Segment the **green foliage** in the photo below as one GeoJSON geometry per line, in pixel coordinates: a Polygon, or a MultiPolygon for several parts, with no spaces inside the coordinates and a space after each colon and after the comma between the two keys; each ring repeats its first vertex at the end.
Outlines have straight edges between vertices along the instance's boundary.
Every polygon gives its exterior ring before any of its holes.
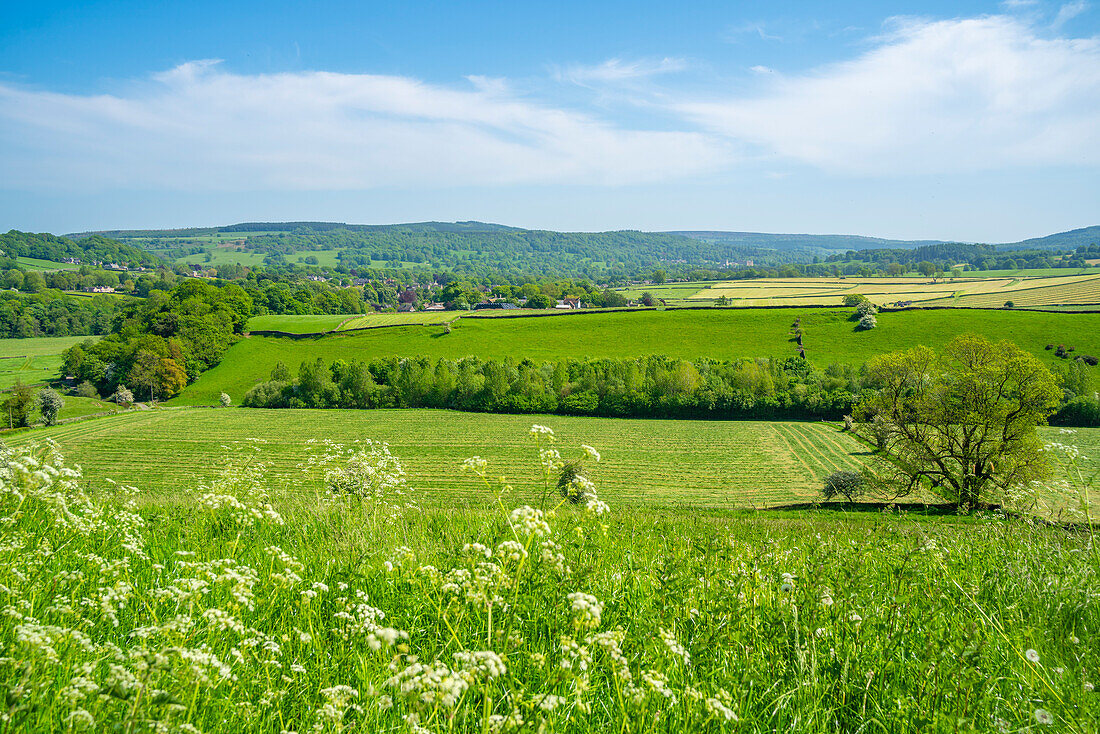
{"type": "Polygon", "coordinates": [[[297,380],[287,381],[285,371],[246,392],[241,405],[262,408],[351,408],[428,407],[490,412],[551,413],[629,417],[711,418],[812,417],[837,418],[849,409],[860,388],[857,374],[840,380],[814,370],[803,360],[794,357],[735,361],[699,360],[692,362],[655,356],[630,360],[562,360],[547,362],[478,359],[378,358],[365,362],[325,362],[321,359],[303,362],[297,380]]]}
{"type": "Polygon", "coordinates": [[[0,338],[24,338],[37,337],[104,334],[108,332],[112,321],[124,306],[124,300],[110,295],[98,295],[88,298],[63,295],[55,291],[48,291],[32,295],[24,295],[5,291],[0,293],[0,338]]]}
{"type": "Polygon", "coordinates": [[[126,381],[144,398],[170,397],[180,392],[188,381],[219,362],[226,349],[239,338],[251,314],[252,302],[247,293],[237,285],[216,286],[199,280],[186,280],[169,292],[157,291],[142,302],[131,304],[115,323],[111,334],[93,345],[81,345],[70,350],[66,356],[66,364],[78,379],[91,381],[102,394],[110,394],[120,382],[126,381]]]}
{"type": "Polygon", "coordinates": [[[988,500],[995,489],[1003,492],[1049,476],[1049,463],[1036,430],[1058,408],[1060,393],[1052,373],[1035,358],[1010,342],[993,343],[976,335],[963,335],[951,341],[940,356],[927,347],[875,357],[866,364],[866,380],[875,391],[867,392],[858,412],[865,421],[879,415],[889,421],[892,429],[885,449],[886,455],[880,475],[902,495],[918,489],[924,484],[961,508],[971,509],[988,500]]]}
{"type": "Polygon", "coordinates": [[[22,427],[30,425],[35,404],[35,396],[31,387],[17,381],[8,394],[3,404],[3,408],[7,415],[9,427],[22,427]]]}
{"type": "Polygon", "coordinates": [[[838,470],[825,478],[822,492],[826,500],[831,500],[841,495],[849,502],[854,501],[862,495],[865,489],[863,477],[860,472],[848,470],[838,470]]]}
{"type": "Polygon", "coordinates": [[[99,399],[99,394],[94,385],[90,382],[85,380],[78,385],[74,390],[74,394],[79,397],[99,399]]]}
{"type": "Polygon", "coordinates": [[[5,234],[0,234],[0,250],[9,257],[27,257],[60,262],[66,258],[76,258],[86,263],[100,262],[134,266],[154,266],[162,262],[160,258],[139,248],[99,235],[93,235],[76,240],[47,234],[36,234],[11,230],[5,234]]]}

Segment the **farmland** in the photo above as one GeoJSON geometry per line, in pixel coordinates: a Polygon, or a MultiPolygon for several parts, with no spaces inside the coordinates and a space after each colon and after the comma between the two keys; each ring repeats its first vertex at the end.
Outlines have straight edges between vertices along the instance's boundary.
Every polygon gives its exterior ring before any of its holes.
{"type": "Polygon", "coordinates": [[[247,329],[251,331],[278,331],[295,334],[315,333],[333,330],[345,322],[358,317],[354,314],[288,315],[265,315],[252,317],[248,322],[247,329]]]}
{"type": "Polygon", "coordinates": [[[459,470],[461,458],[477,454],[493,458],[492,472],[529,483],[534,459],[527,430],[534,421],[552,424],[564,440],[598,446],[604,457],[596,476],[608,500],[631,505],[733,507],[772,505],[813,499],[825,475],[839,469],[857,467],[865,447],[830,425],[818,423],[675,421],[493,415],[423,410],[337,411],[268,411],[252,409],[165,409],[128,414],[59,426],[13,437],[12,444],[52,437],[72,462],[82,465],[88,477],[108,477],[160,493],[208,479],[227,454],[226,447],[237,445],[246,437],[262,439],[260,460],[267,462],[272,483],[289,485],[300,479],[297,467],[319,448],[306,442],[328,439],[345,444],[367,438],[388,442],[407,467],[411,483],[433,506],[467,503],[478,495],[476,478],[459,470]]]}
{"type": "Polygon", "coordinates": [[[9,388],[18,380],[28,384],[38,384],[57,378],[62,362],[62,352],[72,346],[88,339],[95,340],[99,337],[78,336],[74,337],[43,337],[19,339],[0,339],[0,388],[9,388]]]}
{"type": "Polygon", "coordinates": [[[1058,275],[1042,277],[993,277],[945,279],[934,281],[927,278],[799,278],[759,279],[696,284],[678,283],[655,287],[649,291],[656,297],[677,302],[711,302],[724,297],[734,306],[833,305],[839,305],[845,295],[859,294],[880,306],[900,302],[911,302],[915,305],[997,308],[1012,300],[1018,306],[1040,307],[1063,305],[1100,304],[1100,272],[1087,275],[1058,275]]]}
{"type": "Polygon", "coordinates": [[[543,360],[564,357],[632,357],[655,354],[686,359],[705,357],[724,359],[788,356],[798,354],[789,330],[794,319],[800,317],[808,359],[823,367],[835,362],[859,365],[875,354],[924,344],[938,349],[959,333],[972,332],[994,339],[1010,339],[1053,366],[1062,362],[1043,348],[1051,342],[1074,346],[1078,354],[1100,354],[1100,314],[1033,313],[1004,311],[910,310],[879,315],[878,328],[865,332],[855,331],[850,309],[789,309],[714,309],[567,314],[522,318],[463,318],[453,322],[451,333],[445,334],[441,326],[378,329],[299,340],[253,336],[231,347],[220,364],[205,373],[172,402],[181,405],[213,405],[223,390],[238,403],[248,389],[267,377],[278,361],[295,370],[303,360],[365,359],[389,355],[460,358],[466,356],[543,360]]]}

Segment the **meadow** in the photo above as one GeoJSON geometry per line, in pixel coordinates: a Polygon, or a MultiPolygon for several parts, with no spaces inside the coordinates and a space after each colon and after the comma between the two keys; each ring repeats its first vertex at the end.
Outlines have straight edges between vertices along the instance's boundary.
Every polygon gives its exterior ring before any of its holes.
{"type": "MultiPolygon", "coordinates": [[[[22,731],[359,732],[831,731],[1094,731],[1100,718],[1100,607],[1096,603],[1100,556],[1091,534],[992,516],[936,519],[886,513],[745,513],[633,509],[603,479],[618,459],[615,447],[580,447],[584,436],[556,418],[552,428],[513,426],[493,433],[466,464],[472,483],[467,508],[444,508],[405,482],[399,454],[360,445],[359,451],[315,444],[315,472],[288,488],[264,464],[278,446],[244,433],[219,477],[202,485],[182,480],[163,491],[131,489],[44,451],[7,453],[0,477],[0,576],[9,610],[0,619],[0,674],[19,685],[9,687],[3,728],[22,731]],[[596,482],[571,485],[585,496],[576,506],[558,499],[552,483],[564,460],[576,458],[596,482]],[[508,488],[492,481],[503,468],[496,446],[522,440],[531,461],[508,488]]],[[[641,486],[667,466],[654,455],[636,477],[641,486]]],[[[126,460],[135,472],[158,465],[135,453],[126,460]]],[[[449,445],[451,467],[460,464],[469,444],[449,445]]],[[[230,417],[228,410],[175,412],[230,417]]],[[[174,457],[184,438],[163,448],[174,457]]],[[[85,424],[110,425],[126,415],[85,424]]]]}
{"type": "Polygon", "coordinates": [[[1077,314],[998,311],[916,310],[879,314],[877,329],[857,332],[850,309],[706,309],[563,314],[520,318],[462,318],[452,322],[450,334],[441,326],[378,329],[306,339],[248,337],[229,349],[219,365],[208,371],[170,402],[174,405],[214,405],[223,390],[238,404],[246,391],[267,377],[279,361],[296,371],[303,360],[363,359],[388,355],[460,358],[466,356],[543,360],[564,357],[632,357],[655,354],[687,359],[710,357],[718,359],[796,356],[797,348],[790,331],[794,318],[800,318],[807,358],[822,368],[833,362],[859,365],[875,354],[925,345],[938,349],[959,333],[973,332],[995,340],[1008,339],[1040,357],[1049,367],[1063,363],[1044,347],[1051,343],[1076,347],[1076,353],[1100,355],[1100,314],[1077,314]]]}
{"type": "Polygon", "coordinates": [[[76,264],[55,262],[54,261],[25,257],[20,257],[16,259],[20,265],[29,270],[45,271],[64,270],[78,270],[81,266],[76,264]]]}
{"type": "Polygon", "coordinates": [[[334,330],[342,324],[358,317],[358,314],[329,314],[307,315],[274,314],[251,317],[247,324],[247,329],[251,331],[261,331],[266,330],[297,334],[316,333],[334,330]]]}
{"type": "Polygon", "coordinates": [[[600,446],[605,459],[596,475],[608,499],[634,506],[760,507],[816,499],[825,476],[836,470],[857,468],[867,447],[826,423],[745,421],[629,420],[593,418],[480,414],[435,410],[345,410],[159,409],[63,425],[11,437],[12,446],[50,438],[91,478],[110,478],[157,492],[171,493],[172,488],[209,481],[230,447],[241,445],[242,436],[261,439],[269,480],[274,484],[296,482],[315,445],[325,439],[348,444],[364,438],[387,442],[405,463],[410,485],[434,506],[467,504],[477,493],[477,478],[462,472],[455,455],[493,454],[497,471],[518,479],[529,479],[533,452],[524,430],[533,421],[552,422],[580,442],[600,446]]]}
{"type": "Polygon", "coordinates": [[[18,339],[0,339],[0,389],[11,388],[18,380],[29,385],[37,385],[56,379],[63,363],[62,354],[65,350],[88,339],[96,340],[100,337],[92,336],[76,336],[74,337],[41,337],[18,339]]]}

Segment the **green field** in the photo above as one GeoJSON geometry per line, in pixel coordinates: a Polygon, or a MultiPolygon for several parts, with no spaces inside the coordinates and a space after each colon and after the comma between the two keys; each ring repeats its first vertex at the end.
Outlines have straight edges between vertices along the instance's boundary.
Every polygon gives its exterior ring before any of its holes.
{"type": "Polygon", "coordinates": [[[27,257],[20,257],[16,259],[20,265],[29,270],[47,271],[60,270],[76,270],[80,269],[81,265],[69,263],[63,263],[27,257]]]}
{"type": "Polygon", "coordinates": [[[469,313],[462,311],[422,311],[413,313],[375,313],[362,315],[352,319],[340,327],[341,331],[381,327],[382,326],[421,325],[439,324],[451,322],[469,313]]]}
{"type": "Polygon", "coordinates": [[[257,266],[262,264],[266,256],[264,253],[240,252],[231,248],[214,248],[211,252],[211,260],[207,261],[204,252],[186,256],[177,260],[178,263],[195,264],[211,267],[222,265],[238,264],[250,266],[257,266]]]}
{"type": "Polygon", "coordinates": [[[549,416],[496,415],[425,410],[334,411],[241,409],[167,409],[127,413],[13,436],[13,445],[49,437],[58,441],[69,460],[82,466],[89,477],[108,477],[152,491],[166,491],[210,478],[229,447],[249,439],[262,439],[261,460],[270,464],[270,480],[275,486],[293,483],[299,476],[297,466],[308,458],[309,439],[349,443],[366,438],[386,441],[405,464],[411,484],[437,505],[465,504],[477,495],[475,477],[459,470],[462,458],[477,455],[493,458],[492,471],[528,483],[537,460],[528,431],[533,422],[553,426],[561,439],[563,452],[584,443],[598,447],[603,459],[593,476],[606,500],[634,505],[765,506],[813,499],[827,473],[857,466],[865,447],[828,424],[791,422],[630,420],[549,416]]]}
{"type": "Polygon", "coordinates": [[[880,314],[876,330],[855,331],[850,309],[701,309],[688,310],[579,313],[523,318],[462,318],[452,323],[452,333],[445,334],[442,326],[379,329],[307,339],[256,337],[246,338],[228,350],[220,365],[206,372],[171,403],[179,405],[214,405],[223,390],[238,403],[249,388],[266,378],[280,360],[295,371],[304,359],[367,359],[385,355],[445,357],[522,358],[549,360],[563,357],[624,358],[655,354],[687,359],[707,357],[721,359],[790,356],[798,354],[789,330],[794,319],[800,317],[807,357],[822,368],[833,362],[860,364],[876,354],[924,344],[938,349],[959,333],[974,332],[995,340],[1010,339],[1052,366],[1063,363],[1043,348],[1050,342],[1076,347],[1076,353],[1100,355],[1100,314],[1041,313],[1001,311],[913,310],[880,314]]]}
{"type": "Polygon", "coordinates": [[[333,330],[342,323],[358,317],[354,314],[320,315],[273,315],[254,316],[248,321],[247,328],[252,331],[263,330],[277,331],[296,334],[315,333],[333,330]]]}
{"type": "Polygon", "coordinates": [[[42,337],[19,339],[0,339],[0,389],[10,388],[18,380],[26,384],[40,384],[57,378],[62,364],[62,352],[72,346],[88,339],[96,340],[100,338],[96,336],[76,336],[74,337],[42,337]]]}

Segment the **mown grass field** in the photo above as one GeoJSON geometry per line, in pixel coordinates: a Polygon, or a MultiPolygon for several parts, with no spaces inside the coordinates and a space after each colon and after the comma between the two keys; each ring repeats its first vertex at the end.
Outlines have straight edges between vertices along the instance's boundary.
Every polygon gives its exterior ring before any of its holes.
{"type": "Polygon", "coordinates": [[[1019,276],[945,279],[935,281],[922,277],[875,278],[789,278],[730,281],[697,285],[701,288],[693,294],[686,294],[690,284],[674,284],[664,287],[673,297],[699,302],[711,302],[721,297],[728,298],[732,306],[840,305],[844,295],[859,294],[879,305],[908,301],[918,305],[942,305],[958,307],[1000,307],[1010,300],[1020,306],[1040,307],[1067,304],[1100,304],[1100,271],[1087,275],[1019,276]]]}
{"type": "Polygon", "coordinates": [[[410,484],[434,505],[462,505],[479,497],[477,478],[460,470],[461,459],[478,454],[492,460],[491,471],[528,485],[538,460],[527,432],[533,422],[550,425],[558,432],[564,452],[583,443],[598,447],[604,458],[593,474],[607,500],[632,505],[730,507],[766,506],[814,499],[825,476],[839,469],[857,467],[866,449],[855,440],[824,423],[631,420],[550,416],[495,415],[426,410],[337,411],[230,409],[165,409],[130,413],[44,429],[11,437],[14,445],[51,437],[59,443],[66,456],[90,477],[109,478],[161,493],[211,477],[232,446],[245,446],[244,439],[263,439],[261,460],[270,464],[269,475],[274,486],[289,485],[300,478],[297,468],[310,454],[308,440],[348,443],[367,438],[388,442],[407,468],[410,484]]]}
{"type": "Polygon", "coordinates": [[[388,326],[440,324],[451,322],[470,312],[456,311],[423,311],[412,313],[372,313],[359,316],[348,321],[339,328],[343,331],[388,326]]]}
{"type": "Polygon", "coordinates": [[[658,354],[687,359],[706,357],[722,359],[789,356],[798,354],[790,332],[795,317],[800,317],[807,357],[822,368],[834,362],[860,365],[873,355],[924,344],[938,349],[960,333],[973,332],[995,340],[1010,339],[1052,366],[1063,362],[1044,349],[1049,342],[1075,346],[1077,354],[1100,354],[1100,314],[1041,313],[1000,311],[916,310],[880,314],[876,330],[856,332],[851,309],[787,309],[709,309],[566,314],[521,318],[462,318],[453,322],[450,335],[440,326],[380,329],[306,339],[252,337],[243,340],[226,352],[221,364],[205,373],[171,403],[178,405],[214,405],[223,390],[238,403],[249,388],[266,379],[279,361],[296,371],[304,359],[364,359],[388,355],[460,358],[469,355],[493,358],[548,360],[564,357],[616,358],[658,354]]]}
{"type": "Polygon", "coordinates": [[[63,361],[62,356],[63,351],[88,339],[96,340],[100,337],[77,336],[75,337],[43,337],[19,339],[0,339],[0,389],[9,388],[18,381],[28,384],[39,384],[57,378],[63,361]]]}

